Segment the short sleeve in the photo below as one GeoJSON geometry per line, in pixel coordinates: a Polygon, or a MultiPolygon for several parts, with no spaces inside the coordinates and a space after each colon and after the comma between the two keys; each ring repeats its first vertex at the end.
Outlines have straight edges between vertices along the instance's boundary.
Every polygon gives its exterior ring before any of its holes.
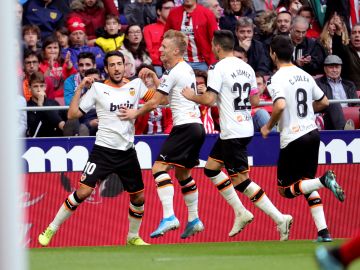
{"type": "Polygon", "coordinates": [[[313,100],[317,101],[322,99],[323,98],[325,94],[324,95],[324,90],[323,92],[316,83],[317,82],[313,81],[313,89],[312,94],[313,96],[313,100]]]}
{"type": "Polygon", "coordinates": [[[285,95],[284,90],[280,82],[277,82],[276,78],[271,78],[268,80],[267,87],[268,91],[272,99],[273,103],[278,99],[281,98],[285,98],[285,95]]]}
{"type": "Polygon", "coordinates": [[[220,93],[222,85],[222,77],[221,73],[218,69],[216,65],[214,66],[212,65],[209,67],[208,74],[207,88],[211,90],[217,92],[215,93],[220,93]]]}
{"type": "Polygon", "coordinates": [[[169,95],[170,92],[173,87],[176,83],[176,77],[171,75],[173,74],[168,71],[164,73],[160,81],[160,85],[158,86],[157,90],[166,95],[169,95]]]}
{"type": "Polygon", "coordinates": [[[82,97],[80,101],[79,107],[82,112],[86,113],[95,106],[96,88],[96,84],[98,83],[93,83],[91,87],[82,97]]]}

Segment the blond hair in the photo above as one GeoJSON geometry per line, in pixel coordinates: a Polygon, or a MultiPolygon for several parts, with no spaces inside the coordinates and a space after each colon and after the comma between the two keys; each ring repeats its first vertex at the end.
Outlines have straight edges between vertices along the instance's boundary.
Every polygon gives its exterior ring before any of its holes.
{"type": "MultiPolygon", "coordinates": [[[[327,53],[332,54],[332,37],[328,31],[329,25],[333,17],[331,17],[324,25],[324,26],[320,35],[319,40],[322,46],[326,49],[327,53]]],[[[341,17],[342,25],[342,27],[343,29],[341,34],[342,38],[342,42],[344,45],[348,45],[349,43],[349,35],[344,21],[341,17]]]]}
{"type": "Polygon", "coordinates": [[[175,47],[177,47],[178,48],[181,55],[183,55],[186,51],[188,43],[188,40],[184,33],[181,33],[183,32],[171,29],[164,33],[164,39],[171,39],[174,43],[175,47]]]}

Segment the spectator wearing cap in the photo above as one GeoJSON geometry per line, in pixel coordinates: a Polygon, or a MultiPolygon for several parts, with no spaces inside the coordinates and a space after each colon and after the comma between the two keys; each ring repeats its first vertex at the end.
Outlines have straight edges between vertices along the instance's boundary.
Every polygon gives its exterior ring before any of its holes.
{"type": "Polygon", "coordinates": [[[105,23],[105,14],[112,14],[118,16],[118,12],[115,6],[114,1],[90,0],[74,0],[70,3],[70,7],[72,11],[68,16],[68,20],[74,17],[82,18],[81,19],[85,25],[85,33],[88,39],[88,45],[94,45],[96,37],[96,30],[104,27],[105,23]]]}
{"type": "Polygon", "coordinates": [[[346,46],[342,41],[342,36],[344,35],[342,23],[340,19],[334,21],[336,29],[335,33],[332,40],[333,42],[332,46],[333,54],[337,54],[344,62],[344,64],[342,72],[342,76],[346,79],[353,81],[355,84],[357,89],[360,89],[360,75],[359,77],[360,71],[360,23],[355,24],[351,30],[350,43],[346,46]]]}
{"type": "Polygon", "coordinates": [[[318,41],[310,38],[306,38],[307,31],[309,27],[309,24],[306,18],[298,16],[293,19],[293,21],[290,32],[290,36],[292,41],[294,45],[294,51],[292,60],[295,65],[312,75],[322,74],[323,63],[325,56],[325,50],[318,41]]]}
{"type": "Polygon", "coordinates": [[[78,17],[71,17],[67,22],[67,27],[70,33],[69,37],[70,41],[70,45],[69,48],[64,49],[60,52],[64,58],[68,52],[70,52],[71,58],[72,63],[74,64],[76,69],[78,69],[77,62],[78,64],[78,57],[79,53],[84,52],[92,52],[95,56],[96,65],[99,70],[103,71],[104,65],[103,61],[104,57],[104,53],[101,48],[96,46],[92,47],[93,46],[88,46],[86,40],[85,25],[82,20],[78,17]]]}
{"type": "MultiPolygon", "coordinates": [[[[330,55],[325,58],[324,65],[324,70],[325,74],[323,77],[316,79],[316,82],[325,94],[329,100],[332,99],[352,99],[357,98],[355,84],[351,81],[342,79],[340,75],[341,73],[343,63],[340,57],[336,55],[330,55]]],[[[330,104],[325,111],[323,116],[324,120],[325,129],[336,130],[340,130],[344,129],[346,122],[343,114],[342,107],[353,106],[355,104],[341,103],[342,104],[337,103],[335,104],[330,104]]]]}

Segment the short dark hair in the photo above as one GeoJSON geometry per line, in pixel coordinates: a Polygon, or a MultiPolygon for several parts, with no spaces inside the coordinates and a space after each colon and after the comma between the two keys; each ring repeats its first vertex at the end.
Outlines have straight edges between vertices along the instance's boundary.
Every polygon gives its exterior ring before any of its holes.
{"type": "Polygon", "coordinates": [[[261,72],[256,72],[255,75],[256,78],[261,78],[263,81],[263,83],[266,83],[265,77],[263,73],[261,72]]]}
{"type": "Polygon", "coordinates": [[[56,36],[54,35],[50,35],[52,36],[49,36],[46,38],[45,39],[43,42],[42,46],[42,50],[45,51],[45,48],[51,44],[56,43],[59,45],[59,49],[60,47],[60,45],[58,40],[56,36]]]}
{"type": "Polygon", "coordinates": [[[86,76],[84,77],[91,75],[96,74],[100,76],[101,78],[101,73],[98,69],[94,68],[89,68],[91,69],[86,70],[84,74],[86,76]]]}
{"type": "Polygon", "coordinates": [[[214,44],[219,45],[225,51],[232,51],[234,48],[235,40],[234,42],[234,37],[232,32],[228,30],[216,30],[215,32],[214,30],[213,42],[214,44]]]}
{"type": "Polygon", "coordinates": [[[237,44],[238,45],[235,45],[233,50],[237,52],[242,53],[247,57],[248,57],[248,53],[247,52],[244,48],[237,44]]]}
{"type": "Polygon", "coordinates": [[[104,58],[104,66],[107,67],[108,65],[108,58],[113,56],[117,56],[121,58],[122,58],[123,63],[125,63],[125,59],[123,53],[119,51],[111,51],[107,53],[106,54],[104,58]]]}
{"type": "Polygon", "coordinates": [[[194,71],[195,77],[200,77],[204,79],[205,83],[205,85],[207,85],[207,81],[208,75],[206,71],[195,69],[194,71]]]}
{"type": "Polygon", "coordinates": [[[91,52],[83,52],[79,53],[79,54],[77,58],[78,58],[78,64],[80,60],[81,59],[91,59],[92,63],[95,64],[95,55],[91,52]]]}
{"type": "Polygon", "coordinates": [[[156,2],[156,11],[161,10],[164,4],[168,2],[171,2],[175,4],[174,0],[159,0],[157,1],[156,2]]]}
{"type": "Polygon", "coordinates": [[[27,24],[22,27],[22,36],[23,36],[28,32],[34,32],[37,36],[37,37],[40,41],[41,36],[41,32],[40,28],[36,25],[32,24],[27,24]]]}
{"type": "Polygon", "coordinates": [[[32,84],[37,83],[45,83],[45,81],[44,74],[41,72],[35,72],[31,74],[29,78],[29,82],[30,88],[32,84]]]}
{"type": "Polygon", "coordinates": [[[29,49],[25,49],[23,53],[23,62],[25,62],[25,59],[29,58],[31,56],[37,57],[40,62],[40,56],[38,52],[35,52],[29,49]]]}
{"type": "Polygon", "coordinates": [[[276,53],[277,57],[280,61],[290,62],[293,54],[294,48],[294,47],[289,36],[283,35],[275,35],[270,44],[271,51],[276,53]]]}

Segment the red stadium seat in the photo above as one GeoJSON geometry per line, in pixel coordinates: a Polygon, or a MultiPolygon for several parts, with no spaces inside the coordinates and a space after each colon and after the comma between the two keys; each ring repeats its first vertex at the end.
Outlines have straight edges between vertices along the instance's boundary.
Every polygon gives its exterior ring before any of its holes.
{"type": "Polygon", "coordinates": [[[354,122],[355,129],[359,129],[360,127],[360,107],[344,107],[342,108],[344,115],[345,119],[347,120],[352,119],[354,122]]]}
{"type": "Polygon", "coordinates": [[[360,99],[360,90],[357,90],[357,95],[360,99]]]}

